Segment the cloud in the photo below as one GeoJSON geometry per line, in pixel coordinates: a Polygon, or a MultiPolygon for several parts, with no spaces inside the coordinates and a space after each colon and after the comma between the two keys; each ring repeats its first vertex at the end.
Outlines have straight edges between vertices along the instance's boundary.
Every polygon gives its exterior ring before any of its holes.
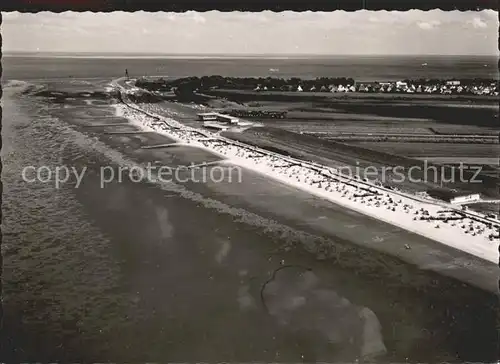
{"type": "Polygon", "coordinates": [[[196,23],[202,24],[206,22],[206,21],[205,17],[204,17],[198,13],[194,13],[192,16],[192,20],[196,23]]]}
{"type": "Polygon", "coordinates": [[[14,12],[2,12],[2,17],[3,21],[7,21],[14,20],[20,17],[21,13],[20,13],[16,11],[14,12]]]}
{"type": "Polygon", "coordinates": [[[430,23],[424,22],[420,22],[416,25],[418,25],[418,27],[424,30],[429,30],[433,28],[433,27],[430,23]]]}
{"type": "Polygon", "coordinates": [[[257,20],[255,21],[263,22],[267,22],[269,21],[268,16],[267,18],[264,14],[260,13],[261,14],[257,14],[255,18],[257,20]]]}
{"type": "Polygon", "coordinates": [[[467,23],[471,24],[474,28],[478,29],[482,28],[486,28],[488,27],[487,23],[483,21],[480,17],[476,17],[474,18],[467,23]]]}
{"type": "Polygon", "coordinates": [[[419,54],[489,54],[497,52],[498,13],[493,11],[467,12],[431,10],[427,12],[416,10],[406,12],[365,10],[354,12],[273,12],[267,11],[259,13],[243,12],[226,13],[215,11],[203,12],[167,13],[163,12],[153,13],[142,12],[82,13],[2,13],[4,22],[2,26],[4,50],[27,50],[39,48],[43,51],[76,51],[157,52],[180,53],[287,54],[291,53],[312,54],[395,54],[400,53],[419,54]],[[127,45],[121,41],[127,38],[127,45]]]}
{"type": "Polygon", "coordinates": [[[490,9],[487,9],[482,11],[482,14],[488,17],[490,17],[496,20],[498,20],[498,12],[494,10],[490,9]]]}
{"type": "Polygon", "coordinates": [[[442,23],[439,21],[433,20],[435,21],[423,22],[418,22],[417,24],[420,29],[427,30],[431,30],[436,28],[442,23]]]}

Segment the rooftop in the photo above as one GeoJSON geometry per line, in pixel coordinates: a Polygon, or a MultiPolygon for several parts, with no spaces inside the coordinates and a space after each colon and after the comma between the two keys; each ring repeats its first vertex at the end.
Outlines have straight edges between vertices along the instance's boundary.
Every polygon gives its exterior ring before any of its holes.
{"type": "Polygon", "coordinates": [[[436,189],[431,189],[426,192],[430,195],[429,196],[445,200],[450,200],[454,198],[464,196],[468,196],[477,193],[470,191],[458,191],[450,189],[444,188],[434,188],[436,189]]]}

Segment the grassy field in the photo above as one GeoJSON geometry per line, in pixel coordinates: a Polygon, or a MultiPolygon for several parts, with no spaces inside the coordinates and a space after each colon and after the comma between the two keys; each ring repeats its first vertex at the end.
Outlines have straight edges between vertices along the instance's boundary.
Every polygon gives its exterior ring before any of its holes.
{"type": "Polygon", "coordinates": [[[229,105],[239,104],[242,108],[244,104],[250,109],[267,109],[288,111],[286,119],[257,120],[270,125],[274,123],[291,123],[298,122],[306,125],[311,122],[318,123],[323,122],[326,130],[330,124],[350,124],[353,128],[387,126],[411,128],[433,128],[437,133],[464,134],[476,133],[481,134],[490,134],[497,131],[499,110],[497,98],[490,96],[461,96],[453,95],[393,94],[343,93],[279,92],[259,92],[239,90],[213,90],[211,94],[224,98],[229,105]]]}
{"type": "Polygon", "coordinates": [[[494,135],[499,136],[499,130],[496,128],[489,130],[478,127],[471,127],[470,129],[464,128],[458,128],[451,126],[441,126],[439,127],[432,127],[431,130],[434,133],[440,135],[448,135],[453,134],[458,135],[463,134],[467,134],[471,132],[478,135],[494,135]]]}
{"type": "Polygon", "coordinates": [[[332,112],[330,120],[319,119],[312,119],[307,117],[293,119],[288,117],[284,119],[254,119],[267,126],[281,128],[294,132],[314,134],[318,137],[349,141],[384,142],[432,142],[453,143],[484,144],[498,143],[498,130],[465,125],[457,125],[449,126],[449,134],[435,133],[434,128],[439,123],[434,121],[420,121],[379,117],[371,119],[369,115],[363,115],[363,119],[356,115],[340,115],[332,112]]]}
{"type": "Polygon", "coordinates": [[[410,143],[384,142],[382,143],[356,143],[356,144],[367,148],[416,158],[425,157],[451,157],[459,159],[460,158],[500,158],[500,144],[469,144],[423,143],[410,143]]]}
{"type": "Polygon", "coordinates": [[[425,134],[430,136],[434,135],[429,128],[415,128],[401,127],[390,125],[382,125],[370,126],[366,123],[358,122],[355,127],[346,123],[327,123],[319,121],[309,121],[304,123],[298,122],[290,122],[287,120],[278,120],[274,122],[270,121],[263,121],[263,124],[267,126],[281,128],[293,131],[300,131],[310,133],[324,134],[323,137],[342,135],[353,135],[366,135],[370,134],[375,135],[385,135],[389,134],[398,135],[423,135],[425,134]]]}
{"type": "Polygon", "coordinates": [[[389,101],[385,103],[368,103],[364,102],[350,103],[343,103],[335,102],[333,106],[336,112],[342,112],[352,114],[372,115],[377,116],[395,118],[400,118],[400,123],[415,126],[415,119],[422,119],[434,121],[437,127],[440,124],[449,124],[472,127],[479,126],[489,128],[496,128],[498,124],[498,108],[468,108],[445,106],[433,104],[419,105],[401,105],[389,101]]]}
{"type": "Polygon", "coordinates": [[[416,100],[456,102],[468,102],[482,104],[489,104],[493,105],[497,104],[497,97],[493,96],[479,95],[451,95],[429,94],[413,94],[365,93],[360,92],[342,93],[318,92],[259,91],[244,90],[217,89],[209,92],[210,95],[221,97],[225,97],[229,99],[235,98],[246,99],[250,101],[275,101],[288,99],[301,100],[336,99],[348,99],[381,100],[412,101],[416,100]]]}
{"type": "Polygon", "coordinates": [[[477,204],[473,204],[465,205],[468,207],[473,210],[480,211],[485,213],[489,213],[498,214],[500,210],[500,204],[496,203],[475,203],[477,204]]]}

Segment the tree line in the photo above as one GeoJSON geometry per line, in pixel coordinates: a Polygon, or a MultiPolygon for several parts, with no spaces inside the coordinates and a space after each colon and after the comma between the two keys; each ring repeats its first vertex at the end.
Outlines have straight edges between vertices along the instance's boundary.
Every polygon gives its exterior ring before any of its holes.
{"type": "Polygon", "coordinates": [[[257,77],[246,77],[242,78],[238,77],[225,77],[216,75],[214,76],[192,77],[180,78],[171,80],[159,79],[153,80],[139,79],[136,83],[137,86],[152,91],[161,91],[178,90],[178,92],[193,91],[204,92],[215,88],[232,89],[252,90],[258,87],[263,88],[283,90],[290,88],[296,89],[299,86],[306,88],[317,87],[333,85],[354,85],[354,79],[345,77],[335,78],[322,77],[310,80],[305,80],[295,77],[287,79],[272,77],[257,77]]]}
{"type": "MultiPolygon", "coordinates": [[[[157,91],[162,92],[173,91],[178,99],[203,102],[207,98],[200,94],[216,89],[251,90],[259,89],[262,90],[295,91],[300,87],[305,91],[313,90],[316,91],[328,91],[331,86],[352,86],[356,84],[355,80],[351,78],[341,77],[332,78],[330,77],[321,77],[314,79],[302,79],[294,77],[288,79],[273,77],[225,77],[218,75],[199,77],[195,76],[173,79],[165,79],[161,78],[153,80],[149,79],[140,79],[136,81],[136,86],[151,91],[157,91]],[[197,100],[192,100],[194,96],[197,100]]],[[[427,86],[442,86],[452,79],[406,79],[402,81],[408,84],[427,86]]],[[[463,79],[453,79],[453,81],[460,81],[460,85],[465,87],[491,85],[498,82],[497,80],[478,78],[463,79]]]]}

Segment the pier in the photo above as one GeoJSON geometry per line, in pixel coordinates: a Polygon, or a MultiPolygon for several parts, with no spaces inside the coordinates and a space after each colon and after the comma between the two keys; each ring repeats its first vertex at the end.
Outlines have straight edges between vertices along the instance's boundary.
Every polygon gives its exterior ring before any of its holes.
{"type": "Polygon", "coordinates": [[[123,131],[119,132],[106,132],[103,134],[112,135],[131,134],[142,134],[155,133],[152,131],[123,131]]]}

